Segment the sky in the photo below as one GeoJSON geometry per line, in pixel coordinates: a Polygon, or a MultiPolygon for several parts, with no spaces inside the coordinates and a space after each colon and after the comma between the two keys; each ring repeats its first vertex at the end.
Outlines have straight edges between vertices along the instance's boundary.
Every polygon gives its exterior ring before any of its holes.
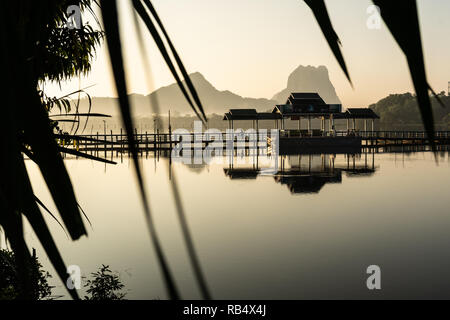
{"type": "MultiPolygon", "coordinates": [[[[229,90],[244,97],[269,98],[286,87],[288,75],[299,65],[327,66],[331,80],[344,107],[365,107],[392,93],[413,92],[412,85],[405,57],[382,22],[380,29],[369,29],[366,24],[371,15],[367,11],[372,2],[364,0],[327,0],[326,4],[334,27],[340,38],[343,52],[354,87],[349,84],[327,44],[309,7],[300,0],[153,0],[154,5],[189,73],[200,72],[219,90],[229,90]]],[[[428,81],[436,92],[447,91],[447,85],[450,80],[450,43],[448,39],[450,31],[450,0],[418,0],[418,8],[428,81]]],[[[173,78],[148,32],[144,32],[146,57],[151,67],[151,83],[148,83],[135,32],[129,1],[119,1],[122,37],[126,64],[129,92],[145,94],[174,82],[173,78]]],[[[50,96],[58,96],[83,87],[92,86],[87,90],[91,96],[116,96],[107,50],[106,42],[98,51],[90,75],[62,84],[62,91],[58,85],[49,83],[44,86],[50,96]]],[[[86,17],[92,25],[94,20],[86,17]]]]}

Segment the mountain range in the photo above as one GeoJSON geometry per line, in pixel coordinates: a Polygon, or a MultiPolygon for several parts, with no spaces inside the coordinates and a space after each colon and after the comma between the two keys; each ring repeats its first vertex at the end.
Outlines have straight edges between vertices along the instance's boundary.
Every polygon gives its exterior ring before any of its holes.
{"type": "MultiPolygon", "coordinates": [[[[289,75],[286,88],[274,95],[272,99],[243,97],[228,90],[221,91],[214,87],[201,73],[196,72],[189,75],[198,93],[207,114],[215,113],[222,114],[232,108],[253,108],[259,111],[267,111],[272,109],[275,104],[281,104],[286,102],[287,98],[291,92],[318,92],[320,96],[324,99],[326,103],[341,103],[328,76],[328,69],[324,66],[299,66],[289,75]]],[[[192,113],[191,109],[188,104],[177,84],[173,84],[157,89],[149,95],[133,94],[129,95],[130,100],[133,107],[133,114],[138,117],[151,115],[152,111],[149,105],[150,95],[157,98],[160,108],[160,112],[163,113],[170,109],[173,113],[187,114],[192,113]]],[[[117,98],[107,97],[92,97],[92,112],[109,114],[114,116],[118,115],[117,98]]],[[[81,99],[80,104],[80,112],[87,112],[88,99],[81,99]]]]}

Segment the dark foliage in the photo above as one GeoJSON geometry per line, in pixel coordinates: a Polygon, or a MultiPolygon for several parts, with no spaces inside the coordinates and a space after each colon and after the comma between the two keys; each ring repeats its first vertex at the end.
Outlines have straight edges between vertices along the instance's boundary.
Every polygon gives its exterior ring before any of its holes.
{"type": "MultiPolygon", "coordinates": [[[[67,9],[69,5],[78,4],[82,9],[89,8],[91,1],[19,0],[16,1],[1,1],[0,6],[2,16],[0,28],[0,38],[3,44],[0,62],[2,71],[8,78],[8,86],[2,102],[8,107],[3,108],[3,115],[0,119],[0,147],[3,153],[0,159],[0,224],[14,252],[17,265],[17,273],[24,289],[19,292],[19,299],[33,299],[30,276],[27,271],[32,260],[23,236],[23,217],[26,217],[43,246],[59,276],[64,283],[67,277],[65,265],[39,208],[25,165],[24,153],[38,165],[45,180],[56,205],[63,224],[69,235],[74,240],[87,234],[70,179],[65,167],[54,135],[55,123],[48,118],[49,102],[38,87],[43,80],[60,81],[89,71],[91,58],[95,49],[93,44],[98,44],[103,34],[90,28],[67,30],[61,29],[67,18],[67,9]]],[[[72,297],[77,298],[76,291],[70,290],[72,297]]]]}
{"type": "MultiPolygon", "coordinates": [[[[400,129],[407,130],[423,130],[421,115],[419,111],[417,97],[410,93],[405,93],[403,94],[392,94],[369,106],[372,109],[380,116],[380,123],[381,129],[386,130],[400,129]]],[[[437,127],[441,130],[448,130],[450,127],[450,96],[446,96],[444,92],[438,94],[440,102],[434,97],[430,97],[434,117],[434,121],[437,127]],[[448,107],[443,108],[440,104],[443,103],[448,107]]]]}
{"type": "MultiPolygon", "coordinates": [[[[24,289],[18,274],[18,268],[15,254],[11,251],[5,250],[0,250],[0,300],[12,300],[17,299],[22,295],[21,293],[24,289]]],[[[31,290],[29,293],[31,300],[41,300],[50,297],[51,293],[51,288],[48,283],[47,279],[51,277],[49,273],[43,270],[41,265],[36,256],[33,256],[28,268],[28,273],[30,281],[30,285],[29,286],[31,290]]]]}
{"type": "Polygon", "coordinates": [[[123,300],[127,294],[121,291],[125,287],[120,280],[119,276],[111,271],[108,265],[102,265],[97,272],[90,274],[94,278],[87,280],[86,284],[88,296],[85,297],[86,300],[123,300]]]}

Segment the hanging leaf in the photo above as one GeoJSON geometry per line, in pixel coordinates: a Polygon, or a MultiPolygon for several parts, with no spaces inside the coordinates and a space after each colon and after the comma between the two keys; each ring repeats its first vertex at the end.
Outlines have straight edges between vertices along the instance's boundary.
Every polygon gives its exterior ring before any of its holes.
{"type": "Polygon", "coordinates": [[[310,7],[327,41],[329,46],[337,60],[340,66],[347,78],[351,85],[353,86],[350,77],[349,73],[347,69],[346,64],[340,49],[341,43],[338,36],[333,27],[325,4],[323,0],[304,0],[306,4],[310,7]]]}

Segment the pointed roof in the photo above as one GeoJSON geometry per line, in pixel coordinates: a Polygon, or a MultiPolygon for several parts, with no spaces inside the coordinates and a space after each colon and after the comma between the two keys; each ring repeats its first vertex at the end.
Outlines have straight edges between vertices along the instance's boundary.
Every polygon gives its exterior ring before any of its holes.
{"type": "Polygon", "coordinates": [[[314,104],[318,105],[321,104],[325,104],[324,100],[322,99],[318,93],[312,92],[294,92],[296,93],[291,93],[291,94],[288,98],[286,104],[291,104],[295,105],[302,104],[314,104]]]}

